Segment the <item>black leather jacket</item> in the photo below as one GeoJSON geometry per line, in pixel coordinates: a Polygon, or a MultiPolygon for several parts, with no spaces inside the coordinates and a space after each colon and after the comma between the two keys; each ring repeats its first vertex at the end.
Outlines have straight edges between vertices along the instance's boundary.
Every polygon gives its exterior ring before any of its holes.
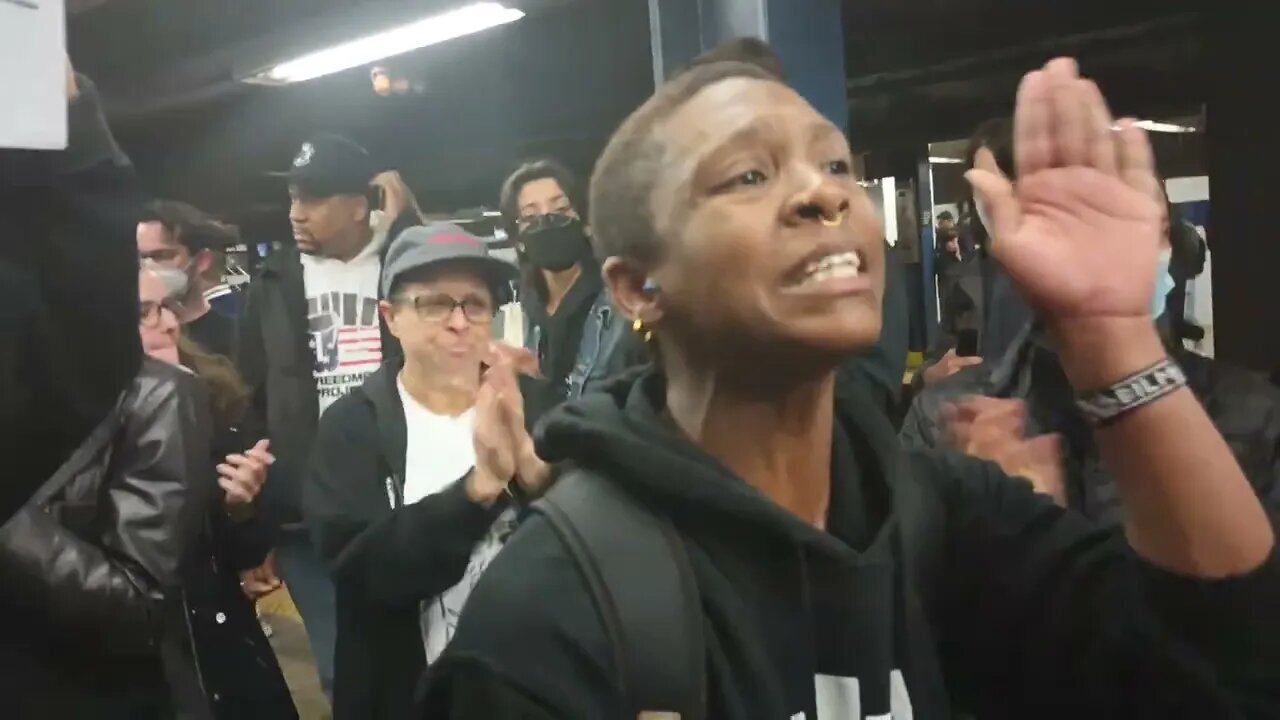
{"type": "Polygon", "coordinates": [[[16,668],[25,683],[14,717],[104,717],[115,711],[145,717],[170,701],[163,660],[172,644],[185,642],[178,591],[180,566],[211,502],[216,484],[190,481],[208,476],[210,425],[204,388],[196,378],[180,368],[144,358],[142,368],[116,407],[114,432],[43,506],[26,505],[0,529],[0,612],[6,650],[0,654],[0,672],[16,668]]]}

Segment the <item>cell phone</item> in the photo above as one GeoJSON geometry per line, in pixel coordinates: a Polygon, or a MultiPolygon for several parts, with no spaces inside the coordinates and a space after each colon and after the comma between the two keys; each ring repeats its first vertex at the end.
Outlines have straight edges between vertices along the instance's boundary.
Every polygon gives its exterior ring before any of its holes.
{"type": "Polygon", "coordinates": [[[959,332],[956,351],[957,356],[964,357],[973,357],[978,356],[978,332],[975,330],[963,330],[959,332]]]}

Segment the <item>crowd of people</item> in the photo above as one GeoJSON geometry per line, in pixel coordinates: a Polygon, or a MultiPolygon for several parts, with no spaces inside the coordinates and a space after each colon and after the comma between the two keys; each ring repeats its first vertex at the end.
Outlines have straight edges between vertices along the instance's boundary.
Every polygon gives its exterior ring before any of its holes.
{"type": "Polygon", "coordinates": [[[479,720],[597,718],[1272,718],[1280,716],[1280,568],[1273,522],[1280,499],[1280,393],[1260,377],[1185,350],[1175,289],[1203,268],[1163,190],[1145,134],[1129,120],[1114,121],[1097,87],[1062,58],[1024,77],[1012,116],[979,127],[968,153],[971,213],[940,219],[938,256],[951,298],[978,295],[982,312],[957,325],[905,389],[905,290],[875,212],[855,176],[849,138],[791,88],[767,45],[746,39],[712,51],[664,84],[613,133],[586,186],[554,158],[521,163],[495,192],[516,265],[458,224],[428,221],[405,181],[348,138],[326,133],[307,138],[279,179],[292,228],[242,292],[225,286],[226,248],[241,242],[237,229],[186,203],[147,198],[107,128],[91,81],[68,72],[70,147],[62,153],[0,152],[0,276],[5,297],[5,433],[17,451],[0,495],[0,662],[8,715],[17,718],[296,718],[298,713],[253,601],[283,585],[298,608],[333,717],[479,720]]]}

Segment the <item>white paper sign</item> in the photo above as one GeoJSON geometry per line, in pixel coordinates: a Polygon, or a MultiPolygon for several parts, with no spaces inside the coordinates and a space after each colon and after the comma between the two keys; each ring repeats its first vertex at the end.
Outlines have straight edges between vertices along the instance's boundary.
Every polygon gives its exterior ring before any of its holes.
{"type": "Polygon", "coordinates": [[[67,115],[65,83],[66,52],[65,41],[64,0],[0,0],[0,148],[63,149],[67,144],[67,115]]]}

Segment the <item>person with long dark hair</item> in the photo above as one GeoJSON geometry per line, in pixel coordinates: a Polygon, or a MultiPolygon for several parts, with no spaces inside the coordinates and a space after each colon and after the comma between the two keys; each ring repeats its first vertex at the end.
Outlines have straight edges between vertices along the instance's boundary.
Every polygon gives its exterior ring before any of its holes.
{"type": "Polygon", "coordinates": [[[274,459],[265,440],[257,439],[243,425],[252,395],[228,358],[208,351],[184,335],[178,338],[179,363],[194,372],[208,387],[214,426],[212,462],[223,497],[207,514],[203,531],[183,573],[183,594],[189,619],[193,668],[213,718],[225,719],[254,718],[286,720],[298,717],[287,684],[242,578],[265,562],[270,549],[270,531],[258,513],[257,502],[274,459]]]}
{"type": "Polygon", "coordinates": [[[430,718],[942,718],[964,710],[978,717],[1270,717],[1278,712],[1280,566],[1272,525],[1237,463],[1165,351],[1150,316],[1161,230],[1150,144],[1130,120],[1114,124],[1097,88],[1063,58],[1023,79],[1016,114],[1018,186],[984,170],[968,174],[1000,237],[994,253],[1048,325],[1128,512],[1123,538],[1055,505],[992,465],[941,453],[905,453],[874,402],[838,380],[837,368],[853,352],[878,341],[884,261],[880,223],[854,176],[848,139],[797,93],[756,65],[720,62],[697,67],[663,86],[617,130],[597,164],[591,187],[592,224],[612,297],[658,357],[657,365],[557,410],[538,427],[537,454],[565,472],[479,581],[449,648],[428,674],[423,711],[430,718]]]}
{"type": "Polygon", "coordinates": [[[261,564],[269,549],[269,534],[260,521],[255,504],[274,459],[265,440],[246,440],[240,429],[250,405],[251,393],[228,358],[205,349],[184,334],[177,321],[187,296],[175,292],[174,269],[146,261],[140,276],[140,336],[145,353],[153,360],[176,366],[193,375],[206,389],[212,422],[208,442],[210,453],[201,472],[186,479],[208,502],[197,532],[184,554],[171,608],[179,613],[181,632],[166,644],[163,659],[177,710],[182,716],[227,720],[235,718],[286,720],[297,717],[286,683],[251,603],[239,584],[240,573],[261,564]]]}
{"type": "MultiPolygon", "coordinates": [[[[518,297],[523,316],[523,345],[536,355],[543,380],[526,399],[531,422],[558,403],[581,395],[586,386],[625,368],[636,357],[624,319],[620,318],[602,282],[599,264],[592,251],[589,229],[583,217],[587,207],[580,196],[577,180],[566,167],[549,157],[524,163],[502,185],[499,204],[506,232],[514,241],[521,270],[518,297]]],[[[505,315],[498,320],[499,327],[506,322],[505,315]]]]}

